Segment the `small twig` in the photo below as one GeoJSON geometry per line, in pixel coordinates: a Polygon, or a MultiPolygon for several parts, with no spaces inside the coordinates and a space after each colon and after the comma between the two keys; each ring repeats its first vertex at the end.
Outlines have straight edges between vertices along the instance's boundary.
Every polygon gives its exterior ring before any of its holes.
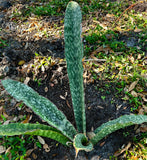
{"type": "Polygon", "coordinates": [[[131,142],[129,142],[125,148],[124,148],[119,152],[115,153],[115,157],[117,157],[127,150],[131,147],[131,142]]]}
{"type": "Polygon", "coordinates": [[[114,24],[115,26],[125,12],[131,9],[135,6],[140,3],[143,3],[143,1],[139,1],[141,2],[138,2],[134,4],[133,4],[123,11],[123,13],[121,13],[121,14],[117,19],[114,24]]]}
{"type": "Polygon", "coordinates": [[[104,62],[106,62],[106,59],[87,59],[85,60],[84,61],[84,62],[91,61],[104,62]]]}
{"type": "MultiPolygon", "coordinates": [[[[106,59],[87,59],[82,62],[92,61],[101,62],[106,62],[106,59]]],[[[66,64],[66,61],[62,61],[62,62],[59,63],[61,64],[66,64]]]]}

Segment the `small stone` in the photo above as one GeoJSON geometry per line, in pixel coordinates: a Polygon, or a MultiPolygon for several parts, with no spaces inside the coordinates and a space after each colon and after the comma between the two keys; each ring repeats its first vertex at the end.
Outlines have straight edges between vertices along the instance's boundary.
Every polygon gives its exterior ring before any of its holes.
{"type": "Polygon", "coordinates": [[[0,9],[3,10],[7,9],[13,5],[8,1],[6,0],[0,0],[0,9]]]}
{"type": "Polygon", "coordinates": [[[4,65],[9,64],[10,60],[10,58],[6,56],[4,58],[3,56],[2,63],[4,65]]]}
{"type": "Polygon", "coordinates": [[[1,145],[0,148],[0,154],[5,152],[6,150],[6,148],[5,147],[1,145]]]}
{"type": "Polygon", "coordinates": [[[91,160],[99,160],[100,158],[100,156],[93,156],[91,160]]]}
{"type": "Polygon", "coordinates": [[[4,23],[3,22],[4,16],[3,14],[0,14],[0,24],[4,23]]]}
{"type": "Polygon", "coordinates": [[[131,38],[127,40],[126,43],[127,47],[133,47],[135,44],[135,39],[133,38],[131,38]]]}
{"type": "Polygon", "coordinates": [[[4,76],[2,75],[6,76],[9,72],[10,70],[9,66],[5,65],[4,66],[0,66],[0,76],[4,76]]]}

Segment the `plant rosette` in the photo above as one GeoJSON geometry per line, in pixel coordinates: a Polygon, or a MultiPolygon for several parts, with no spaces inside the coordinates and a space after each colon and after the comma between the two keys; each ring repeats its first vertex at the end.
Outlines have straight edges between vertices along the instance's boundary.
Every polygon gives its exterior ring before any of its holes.
{"type": "Polygon", "coordinates": [[[0,125],[0,135],[5,136],[5,135],[9,136],[20,135],[22,134],[27,135],[35,135],[47,137],[55,140],[67,146],[72,143],[76,151],[76,156],[81,149],[87,152],[91,151],[93,148],[93,146],[106,136],[119,129],[136,124],[147,122],[147,115],[126,115],[122,116],[117,119],[108,122],[103,124],[99,127],[93,132],[89,133],[89,140],[86,135],[86,126],[85,107],[84,98],[83,75],[83,68],[82,64],[83,50],[83,46],[81,38],[81,26],[82,16],[80,7],[77,2],[72,1],[68,3],[65,15],[64,31],[65,47],[65,53],[67,65],[67,69],[69,80],[73,107],[76,124],[77,129],[71,124],[63,113],[50,101],[46,98],[40,95],[27,85],[11,79],[2,80],[1,82],[4,87],[10,95],[14,97],[17,101],[21,101],[29,107],[39,116],[51,126],[40,124],[33,124],[25,123],[27,124],[19,123],[12,123],[5,125],[0,125]]]}

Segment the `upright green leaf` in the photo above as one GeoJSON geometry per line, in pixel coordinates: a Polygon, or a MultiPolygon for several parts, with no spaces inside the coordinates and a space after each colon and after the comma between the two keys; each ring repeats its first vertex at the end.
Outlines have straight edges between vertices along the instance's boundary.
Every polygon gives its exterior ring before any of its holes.
{"type": "Polygon", "coordinates": [[[71,141],[59,131],[56,129],[52,127],[46,125],[40,124],[32,124],[26,123],[28,124],[16,123],[10,123],[12,124],[4,125],[0,125],[0,135],[5,136],[3,135],[11,136],[24,134],[27,135],[37,135],[47,137],[55,140],[65,145],[67,145],[67,142],[71,141]]]}
{"type": "Polygon", "coordinates": [[[49,123],[51,125],[59,130],[66,136],[72,140],[73,140],[74,135],[77,133],[75,129],[71,123],[70,123],[62,112],[58,110],[56,106],[50,101],[44,97],[42,96],[41,96],[31,88],[28,86],[22,83],[9,79],[5,80],[2,80],[2,83],[6,90],[15,98],[19,101],[22,101],[29,107],[38,115],[45,121],[49,123]]]}
{"type": "Polygon", "coordinates": [[[81,27],[81,23],[82,17],[80,7],[76,2],[70,1],[66,9],[65,16],[64,30],[65,46],[65,53],[67,64],[67,70],[69,79],[71,95],[72,95],[72,101],[74,112],[76,123],[77,127],[79,132],[86,132],[86,125],[85,110],[84,97],[83,78],[83,68],[82,63],[83,51],[83,47],[81,37],[81,32],[82,28],[81,27]]]}
{"type": "Polygon", "coordinates": [[[103,124],[94,131],[95,135],[90,141],[94,144],[95,144],[100,140],[111,133],[122,128],[136,124],[140,124],[146,122],[147,122],[147,116],[145,115],[125,115],[116,119],[103,124]]]}

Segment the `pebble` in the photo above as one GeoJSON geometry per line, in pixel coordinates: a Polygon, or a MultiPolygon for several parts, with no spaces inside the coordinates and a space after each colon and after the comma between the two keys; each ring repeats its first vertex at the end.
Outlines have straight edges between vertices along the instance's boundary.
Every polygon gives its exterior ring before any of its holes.
{"type": "Polygon", "coordinates": [[[0,10],[4,10],[7,9],[13,5],[8,1],[6,0],[0,0],[0,10]]]}
{"type": "Polygon", "coordinates": [[[3,76],[9,75],[8,74],[10,70],[10,61],[9,57],[5,56],[5,58],[4,56],[0,62],[0,77],[3,76]]]}
{"type": "Polygon", "coordinates": [[[4,23],[3,22],[4,16],[3,14],[0,14],[0,24],[4,23]]]}
{"type": "Polygon", "coordinates": [[[10,69],[9,66],[5,65],[1,66],[0,67],[0,78],[1,76],[5,76],[9,73],[10,69]]]}
{"type": "Polygon", "coordinates": [[[126,41],[127,48],[128,47],[134,47],[135,45],[135,38],[132,37],[126,41]]]}

